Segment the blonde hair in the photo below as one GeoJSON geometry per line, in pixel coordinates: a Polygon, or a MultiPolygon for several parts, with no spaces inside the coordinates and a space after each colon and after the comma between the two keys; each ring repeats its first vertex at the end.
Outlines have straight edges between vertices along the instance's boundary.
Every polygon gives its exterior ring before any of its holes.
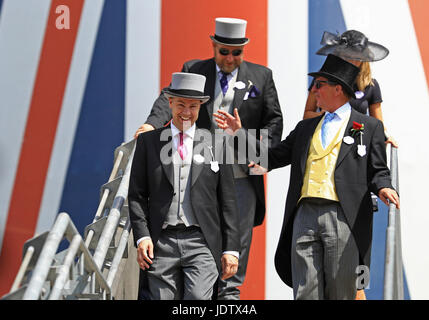
{"type": "Polygon", "coordinates": [[[369,62],[362,62],[362,63],[360,67],[360,71],[356,79],[356,83],[358,87],[359,91],[364,91],[366,87],[370,85],[374,85],[374,83],[372,79],[370,64],[369,62]]]}

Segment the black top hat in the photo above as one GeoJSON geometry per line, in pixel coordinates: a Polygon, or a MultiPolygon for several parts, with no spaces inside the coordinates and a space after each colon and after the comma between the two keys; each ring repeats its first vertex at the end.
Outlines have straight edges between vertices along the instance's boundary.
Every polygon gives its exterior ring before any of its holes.
{"type": "Polygon", "coordinates": [[[328,55],[321,69],[317,72],[314,72],[307,74],[313,77],[324,77],[331,81],[335,82],[341,85],[344,89],[351,97],[356,98],[354,93],[353,86],[356,78],[360,71],[360,69],[354,65],[332,54],[328,54],[328,55]]]}
{"type": "Polygon", "coordinates": [[[349,30],[340,35],[336,35],[329,32],[325,31],[322,37],[321,44],[325,45],[317,51],[316,54],[323,55],[333,54],[345,59],[374,62],[383,59],[389,54],[389,50],[383,46],[374,42],[370,42],[364,34],[355,30],[349,30]]]}

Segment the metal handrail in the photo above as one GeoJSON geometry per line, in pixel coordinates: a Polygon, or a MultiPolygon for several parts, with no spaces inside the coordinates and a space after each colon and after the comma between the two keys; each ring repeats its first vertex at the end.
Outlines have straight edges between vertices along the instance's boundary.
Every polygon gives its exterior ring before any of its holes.
{"type": "Polygon", "coordinates": [[[124,205],[127,198],[130,171],[135,148],[135,140],[123,144],[115,150],[115,161],[108,182],[103,186],[102,195],[93,222],[97,222],[101,217],[103,212],[109,212],[105,219],[105,224],[98,227],[97,236],[95,231],[90,224],[85,241],[80,235],[67,213],[60,213],[50,231],[27,241],[23,248],[27,247],[22,263],[9,294],[1,299],[43,299],[56,300],[65,297],[71,299],[75,298],[112,299],[112,286],[119,270],[119,266],[126,250],[131,228],[127,209],[124,205]],[[70,245],[64,252],[57,253],[60,244],[64,237],[69,241],[70,245]],[[117,246],[111,247],[118,227],[123,229],[117,246]],[[21,286],[24,278],[32,270],[31,276],[25,285],[21,286]],[[75,286],[72,290],[64,288],[69,280],[75,286]],[[93,256],[90,251],[90,244],[96,248],[93,256]],[[50,292],[46,293],[46,286],[50,281],[50,292]],[[107,266],[109,270],[105,275],[103,269],[107,266]],[[106,261],[113,255],[111,263],[106,261]],[[64,257],[59,266],[57,261],[64,257]],[[68,279],[74,271],[73,279],[68,279]],[[107,210],[110,202],[111,210],[107,210]],[[75,257],[79,258],[75,264],[75,257]],[[106,257],[109,251],[110,256],[106,257]]]}
{"type": "MultiPolygon", "coordinates": [[[[403,271],[402,256],[401,235],[400,214],[400,210],[396,208],[395,204],[391,203],[389,205],[388,220],[388,226],[386,232],[385,270],[384,275],[384,300],[404,300],[404,288],[403,271]]],[[[392,185],[399,194],[398,154],[397,148],[391,146],[390,168],[392,180],[392,185]]]]}
{"type": "Polygon", "coordinates": [[[67,213],[60,213],[54,225],[47,238],[39,258],[28,286],[23,296],[23,300],[36,300],[40,298],[46,280],[57,250],[64,236],[73,244],[74,249],[71,255],[68,256],[67,259],[73,258],[80,249],[83,252],[85,260],[87,261],[86,267],[95,274],[97,282],[103,290],[103,294],[106,294],[106,299],[110,298],[111,291],[100,270],[94,262],[90,252],[84,244],[83,240],[67,213]]]}

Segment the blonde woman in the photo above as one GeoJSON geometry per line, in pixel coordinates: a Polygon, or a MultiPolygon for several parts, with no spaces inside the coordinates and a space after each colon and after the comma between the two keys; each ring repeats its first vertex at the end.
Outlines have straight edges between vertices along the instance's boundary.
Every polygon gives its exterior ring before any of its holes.
{"type": "MultiPolygon", "coordinates": [[[[325,31],[321,43],[325,45],[316,52],[320,55],[334,54],[346,60],[360,68],[360,72],[355,83],[355,91],[356,99],[351,99],[350,104],[355,110],[383,121],[381,105],[382,101],[381,91],[377,80],[373,78],[371,73],[370,62],[377,61],[384,59],[389,53],[388,49],[376,43],[368,41],[367,37],[361,32],[354,30],[349,30],[339,36],[325,31]]],[[[314,95],[310,90],[307,99],[303,119],[310,118],[320,115],[314,95]]],[[[386,143],[390,143],[393,147],[398,147],[397,143],[387,131],[385,126],[386,143]]]]}

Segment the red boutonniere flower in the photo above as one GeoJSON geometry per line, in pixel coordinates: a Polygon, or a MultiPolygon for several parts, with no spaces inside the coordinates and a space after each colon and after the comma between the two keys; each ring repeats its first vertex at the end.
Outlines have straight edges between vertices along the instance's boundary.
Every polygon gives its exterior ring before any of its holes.
{"type": "Polygon", "coordinates": [[[364,128],[364,124],[362,123],[358,123],[354,121],[353,122],[353,126],[351,130],[351,134],[354,135],[358,133],[359,132],[361,132],[363,135],[364,128]]]}

